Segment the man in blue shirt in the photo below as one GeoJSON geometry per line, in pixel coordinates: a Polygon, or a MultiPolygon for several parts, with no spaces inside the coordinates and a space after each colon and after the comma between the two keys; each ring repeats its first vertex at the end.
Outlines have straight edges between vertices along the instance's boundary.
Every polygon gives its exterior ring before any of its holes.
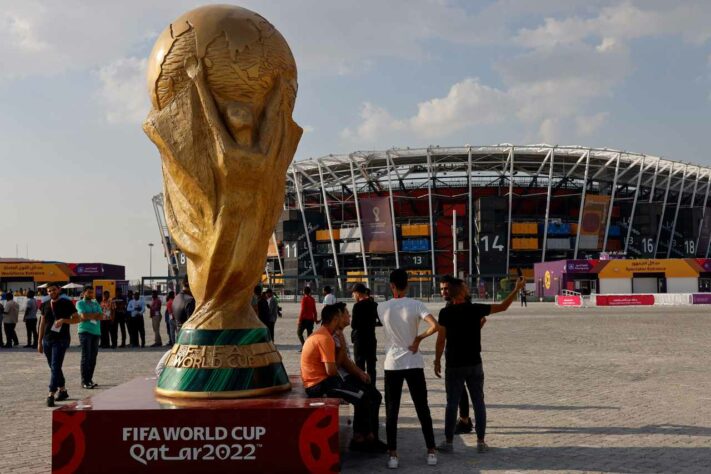
{"type": "Polygon", "coordinates": [[[98,385],[93,382],[93,375],[96,363],[101,335],[101,329],[100,322],[103,317],[102,309],[100,305],[94,298],[95,295],[93,286],[88,285],[84,287],[83,299],[77,302],[76,309],[80,317],[80,322],[78,326],[78,332],[81,348],[81,363],[80,363],[82,383],[82,387],[86,389],[92,389],[98,385]]]}
{"type": "Polygon", "coordinates": [[[131,347],[139,347],[139,336],[140,338],[140,347],[145,347],[145,333],[144,318],[143,314],[145,309],[144,303],[140,297],[140,294],[137,290],[133,295],[133,299],[129,301],[127,311],[129,312],[130,318],[129,328],[131,347]]]}

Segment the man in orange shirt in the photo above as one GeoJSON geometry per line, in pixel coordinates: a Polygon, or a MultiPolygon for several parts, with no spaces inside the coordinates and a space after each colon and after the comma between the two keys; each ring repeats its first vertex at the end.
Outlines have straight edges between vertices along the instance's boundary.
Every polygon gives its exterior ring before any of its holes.
{"type": "Polygon", "coordinates": [[[311,288],[307,286],[303,288],[303,297],[301,301],[301,307],[297,324],[297,335],[303,347],[305,341],[303,335],[304,329],[307,333],[307,337],[312,335],[314,327],[314,323],[318,323],[318,319],[315,301],[311,294],[311,288]]]}
{"type": "Polygon", "coordinates": [[[373,418],[371,409],[376,401],[371,399],[372,395],[367,385],[370,381],[369,376],[353,363],[347,364],[349,368],[359,372],[360,380],[350,377],[342,378],[339,373],[337,360],[344,362],[345,340],[341,334],[335,334],[349,323],[350,316],[338,305],[326,305],[321,312],[321,327],[317,330],[305,341],[301,357],[301,375],[307,396],[311,398],[327,397],[340,398],[354,406],[354,415],[352,449],[380,451],[383,444],[377,440],[377,420],[374,429],[371,425],[373,418]],[[334,333],[341,343],[337,353],[334,333]]]}

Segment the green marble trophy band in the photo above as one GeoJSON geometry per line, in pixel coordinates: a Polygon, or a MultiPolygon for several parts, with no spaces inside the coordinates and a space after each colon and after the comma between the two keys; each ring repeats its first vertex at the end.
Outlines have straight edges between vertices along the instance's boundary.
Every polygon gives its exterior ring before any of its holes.
{"type": "Polygon", "coordinates": [[[180,332],[178,340],[166,362],[166,366],[159,378],[156,393],[161,396],[188,398],[235,398],[262,395],[290,389],[290,384],[280,356],[270,339],[267,328],[255,328],[253,329],[211,330],[184,329],[180,332]]]}

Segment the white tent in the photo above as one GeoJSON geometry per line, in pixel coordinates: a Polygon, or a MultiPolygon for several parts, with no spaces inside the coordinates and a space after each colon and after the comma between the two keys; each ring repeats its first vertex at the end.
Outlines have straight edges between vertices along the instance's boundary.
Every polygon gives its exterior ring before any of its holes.
{"type": "Polygon", "coordinates": [[[84,287],[84,285],[75,283],[69,283],[61,287],[64,289],[79,289],[84,287]]]}
{"type": "Polygon", "coordinates": [[[47,288],[48,284],[49,283],[45,283],[43,284],[36,287],[38,288],[47,288]]]}

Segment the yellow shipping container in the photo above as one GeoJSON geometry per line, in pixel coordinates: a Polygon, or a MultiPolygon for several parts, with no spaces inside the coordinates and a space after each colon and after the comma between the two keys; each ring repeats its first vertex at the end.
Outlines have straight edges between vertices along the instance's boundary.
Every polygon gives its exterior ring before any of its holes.
{"type": "Polygon", "coordinates": [[[578,229],[578,224],[576,223],[572,223],[571,225],[570,223],[571,229],[571,235],[577,235],[578,229]]]}
{"type": "Polygon", "coordinates": [[[538,231],[538,227],[537,223],[533,222],[512,222],[512,235],[537,235],[538,231]]]}
{"type": "Polygon", "coordinates": [[[538,250],[538,238],[512,238],[512,250],[538,250]]]}
{"type": "MultiPolygon", "coordinates": [[[[323,229],[325,230],[317,230],[316,233],[316,240],[319,241],[330,241],[330,238],[328,229],[323,229]]],[[[340,229],[333,229],[332,233],[334,241],[335,240],[339,240],[340,238],[340,229]]]]}
{"type": "Polygon", "coordinates": [[[429,224],[402,224],[402,237],[414,237],[429,236],[429,224]]]}
{"type": "Polygon", "coordinates": [[[367,278],[365,278],[365,272],[361,271],[348,271],[347,274],[347,283],[366,283],[367,285],[367,278]]]}

